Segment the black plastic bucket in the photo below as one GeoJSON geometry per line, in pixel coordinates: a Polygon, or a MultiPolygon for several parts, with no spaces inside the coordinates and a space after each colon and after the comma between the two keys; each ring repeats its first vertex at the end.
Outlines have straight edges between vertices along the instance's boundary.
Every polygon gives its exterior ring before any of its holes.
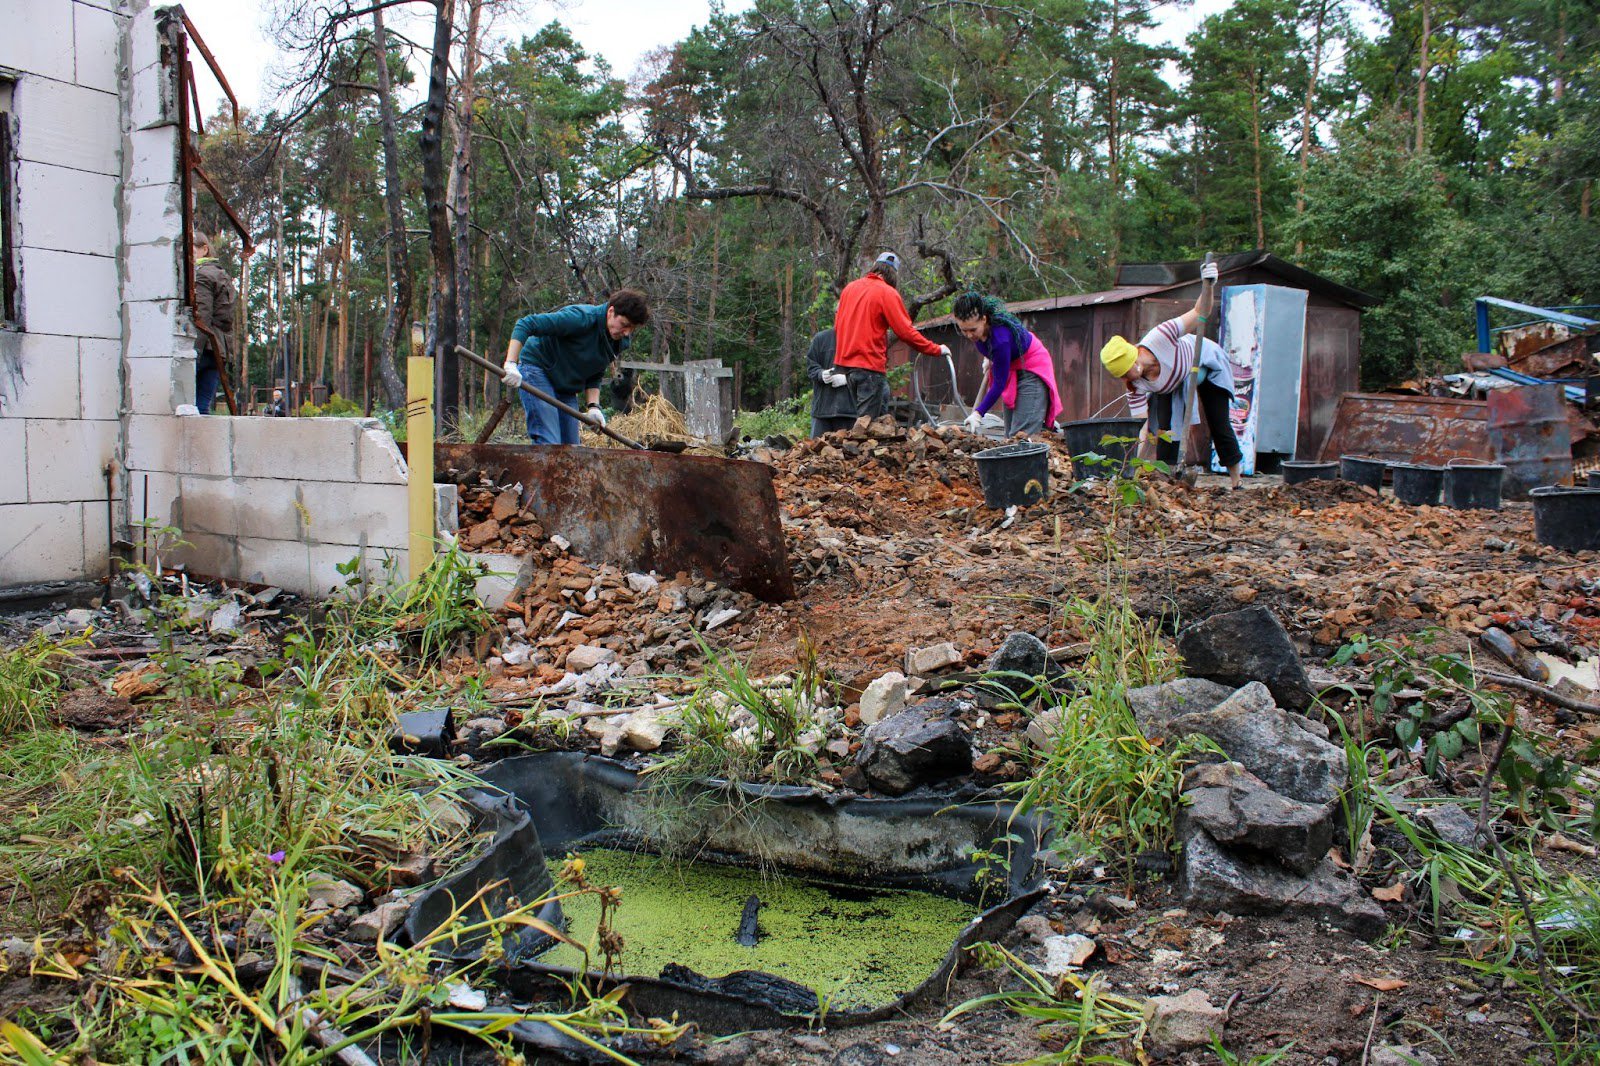
{"type": "Polygon", "coordinates": [[[1594,471],[1587,474],[1587,487],[1592,488],[1600,488],[1600,471],[1594,471]]]}
{"type": "Polygon", "coordinates": [[[1446,465],[1443,477],[1442,499],[1445,506],[1457,509],[1480,509],[1499,510],[1501,505],[1502,480],[1505,468],[1496,464],[1476,465],[1446,465]]]}
{"type": "Polygon", "coordinates": [[[1048,462],[1049,446],[1043,443],[1023,441],[984,450],[974,455],[986,506],[997,510],[1019,505],[1025,506],[1040,502],[1048,490],[1049,470],[1048,462]]]}
{"type": "Polygon", "coordinates": [[[1371,488],[1376,491],[1381,490],[1384,478],[1384,474],[1388,464],[1384,460],[1366,457],[1343,455],[1340,460],[1340,479],[1371,488]]]}
{"type": "Polygon", "coordinates": [[[1294,460],[1287,460],[1280,465],[1285,485],[1294,485],[1318,479],[1337,480],[1339,475],[1339,464],[1335,462],[1325,462],[1294,460]]]}
{"type": "Polygon", "coordinates": [[[1136,441],[1146,420],[1129,418],[1074,420],[1063,425],[1062,430],[1069,452],[1074,457],[1090,453],[1098,454],[1117,462],[1117,466],[1075,463],[1074,475],[1080,478],[1100,476],[1120,475],[1126,472],[1127,462],[1137,451],[1136,441]],[[1105,440],[1109,437],[1125,441],[1121,443],[1105,440]]]}
{"type": "Polygon", "coordinates": [[[1415,506],[1439,504],[1443,481],[1444,467],[1430,465],[1397,463],[1391,465],[1395,497],[1402,502],[1415,506]]]}
{"type": "Polygon", "coordinates": [[[1275,475],[1281,473],[1282,466],[1288,457],[1285,453],[1269,451],[1257,452],[1256,459],[1255,473],[1261,475],[1275,475]]]}
{"type": "Polygon", "coordinates": [[[1587,487],[1581,488],[1556,485],[1533,488],[1530,493],[1534,514],[1535,535],[1538,543],[1570,551],[1600,550],[1600,488],[1587,487]]]}

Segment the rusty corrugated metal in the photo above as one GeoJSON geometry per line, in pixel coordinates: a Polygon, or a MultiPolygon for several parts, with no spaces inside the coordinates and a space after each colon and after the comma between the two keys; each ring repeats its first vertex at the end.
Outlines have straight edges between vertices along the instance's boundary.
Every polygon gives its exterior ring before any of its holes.
{"type": "Polygon", "coordinates": [[[1490,392],[1487,399],[1487,435],[1495,461],[1505,466],[1502,493],[1506,499],[1523,499],[1537,486],[1569,483],[1572,475],[1572,452],[1566,400],[1561,385],[1512,386],[1490,392]]]}
{"type": "Polygon", "coordinates": [[[435,448],[435,471],[483,469],[499,484],[521,482],[524,505],[531,508],[549,532],[561,534],[587,560],[669,575],[686,569],[772,602],[790,599],[795,593],[780,522],[771,469],[761,463],[631,450],[440,443],[435,448]]]}
{"type": "Polygon", "coordinates": [[[1339,398],[1331,432],[1320,450],[1320,458],[1329,462],[1343,455],[1366,456],[1396,462],[1441,465],[1454,458],[1493,459],[1487,435],[1487,401],[1402,395],[1350,393],[1339,398]]]}

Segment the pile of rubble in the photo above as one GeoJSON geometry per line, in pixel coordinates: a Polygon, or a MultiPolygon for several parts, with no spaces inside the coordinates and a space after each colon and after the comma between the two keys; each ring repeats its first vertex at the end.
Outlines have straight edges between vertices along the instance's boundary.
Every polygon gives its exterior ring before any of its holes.
{"type": "Polygon", "coordinates": [[[457,541],[466,551],[523,555],[535,550],[548,539],[545,530],[535,515],[522,504],[522,485],[497,485],[483,471],[450,471],[441,474],[457,486],[457,541]]]}

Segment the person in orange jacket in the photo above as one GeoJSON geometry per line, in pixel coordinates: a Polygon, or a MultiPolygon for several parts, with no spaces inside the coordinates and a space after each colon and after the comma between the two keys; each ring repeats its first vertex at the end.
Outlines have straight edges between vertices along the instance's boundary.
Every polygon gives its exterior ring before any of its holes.
{"type": "Polygon", "coordinates": [[[836,349],[833,376],[843,376],[859,415],[876,417],[887,412],[890,394],[886,374],[887,329],[927,356],[949,356],[950,348],[930,341],[914,327],[898,290],[899,257],[893,252],[881,253],[866,274],[845,286],[839,298],[834,324],[836,349]]]}

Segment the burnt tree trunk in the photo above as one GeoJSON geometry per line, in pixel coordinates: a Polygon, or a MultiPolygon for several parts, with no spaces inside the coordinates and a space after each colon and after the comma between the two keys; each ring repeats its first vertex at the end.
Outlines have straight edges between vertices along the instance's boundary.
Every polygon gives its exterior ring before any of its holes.
{"type": "Polygon", "coordinates": [[[448,104],[448,74],[455,0],[437,0],[428,90],[419,139],[422,163],[422,190],[426,210],[433,270],[433,313],[426,352],[436,361],[435,425],[442,430],[455,424],[459,415],[459,360],[454,350],[457,342],[457,300],[454,246],[447,203],[442,131],[445,108],[448,104]]]}
{"type": "Polygon", "coordinates": [[[387,61],[387,50],[382,7],[373,10],[374,45],[377,55],[377,78],[381,136],[384,158],[385,199],[390,231],[386,245],[388,266],[392,281],[387,314],[381,337],[377,364],[385,401],[392,411],[403,409],[407,390],[398,372],[396,357],[407,334],[412,297],[412,281],[407,253],[407,232],[399,168],[399,153],[394,105],[387,61]]]}

